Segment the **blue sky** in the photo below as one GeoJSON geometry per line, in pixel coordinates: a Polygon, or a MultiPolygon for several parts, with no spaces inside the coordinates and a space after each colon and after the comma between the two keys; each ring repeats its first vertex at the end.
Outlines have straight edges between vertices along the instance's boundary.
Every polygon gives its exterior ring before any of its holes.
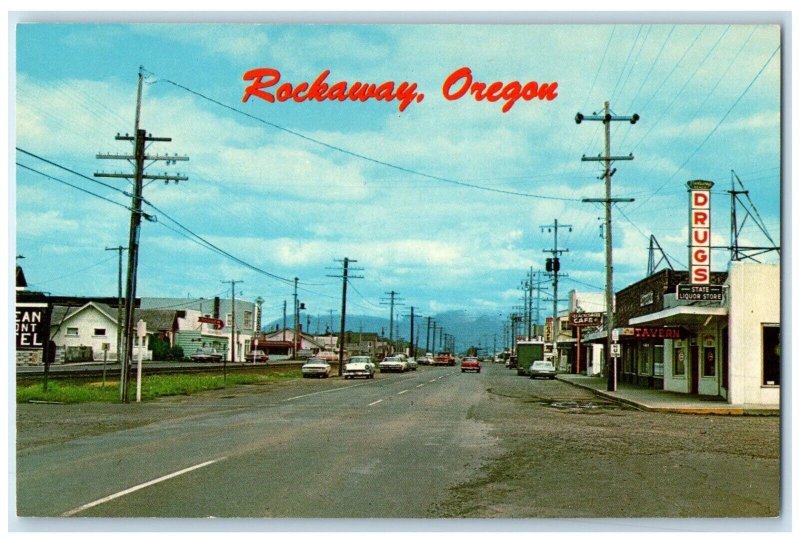
{"type": "MultiPolygon", "coordinates": [[[[560,299],[569,289],[602,293],[605,276],[600,204],[581,203],[581,198],[601,198],[600,164],[580,160],[603,152],[601,123],[574,123],[575,113],[599,111],[607,99],[616,115],[640,114],[638,124],[613,123],[612,154],[636,157],[616,164],[612,195],[636,200],[614,208],[613,235],[616,290],[645,277],[649,236],[653,233],[677,267],[684,270],[687,263],[688,179],[714,180],[712,230],[714,245],[729,245],[731,169],[738,174],[776,243],[780,243],[781,148],[780,125],[781,43],[778,25],[664,24],[480,25],[20,24],[16,29],[15,146],[91,178],[96,171],[130,171],[129,165],[94,158],[98,152],[130,152],[129,145],[114,140],[115,133],[133,132],[138,66],[146,69],[141,126],[156,136],[172,137],[171,144],[154,144],[151,150],[190,156],[190,161],[168,169],[190,176],[178,185],[153,182],[144,191],[159,222],[142,224],[138,295],[209,297],[230,292],[223,282],[237,278],[243,298],[264,297],[265,321],[280,317],[283,300],[291,300],[292,285],[265,274],[300,279],[300,296],[311,314],[339,313],[341,290],[336,259],[355,258],[363,278],[351,281],[349,312],[387,316],[382,300],[392,290],[423,316],[459,309],[472,314],[506,315],[522,302],[519,286],[529,269],[542,270],[554,236],[540,227],[557,221],[573,228],[558,230],[561,265],[560,299]],[[329,82],[416,82],[426,98],[400,113],[397,102],[270,103],[253,98],[242,104],[245,71],[262,67],[279,69],[283,82],[311,82],[326,68],[329,82]],[[443,99],[442,84],[449,74],[466,65],[478,81],[558,82],[558,95],[553,101],[518,101],[508,113],[501,113],[502,102],[443,99]],[[256,271],[182,237],[170,219],[262,271],[256,271]]],[[[11,188],[15,204],[16,251],[32,288],[64,295],[115,296],[117,280],[116,254],[104,248],[128,244],[129,197],[19,152],[15,161],[122,204],[118,206],[20,167],[11,188]]],[[[740,244],[766,244],[750,221],[742,233],[740,244]]],[[[729,252],[713,251],[713,270],[726,270],[729,252]]],[[[127,191],[125,180],[103,180],[127,191]]]]}

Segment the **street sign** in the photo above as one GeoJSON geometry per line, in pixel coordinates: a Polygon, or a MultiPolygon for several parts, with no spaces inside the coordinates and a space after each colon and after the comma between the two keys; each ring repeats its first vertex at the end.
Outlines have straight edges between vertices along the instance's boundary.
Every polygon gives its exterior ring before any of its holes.
{"type": "Polygon", "coordinates": [[[219,330],[223,328],[224,324],[222,320],[217,318],[207,317],[202,316],[198,318],[198,322],[203,323],[209,324],[213,325],[214,329],[219,330]]]}
{"type": "Polygon", "coordinates": [[[677,299],[680,300],[703,301],[722,301],[723,295],[723,285],[707,285],[685,284],[679,284],[676,289],[677,299]]]}
{"type": "Polygon", "coordinates": [[[618,343],[612,343],[611,346],[611,356],[615,358],[616,358],[621,356],[621,345],[618,343]]]}
{"type": "Polygon", "coordinates": [[[615,329],[613,330],[612,331],[612,341],[614,342],[618,342],[619,340],[619,329],[615,329]]]}

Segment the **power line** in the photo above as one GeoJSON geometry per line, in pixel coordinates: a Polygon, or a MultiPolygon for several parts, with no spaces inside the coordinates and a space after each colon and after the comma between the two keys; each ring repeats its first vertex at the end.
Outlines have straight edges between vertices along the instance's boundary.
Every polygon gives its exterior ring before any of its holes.
{"type": "Polygon", "coordinates": [[[120,193],[128,197],[132,196],[131,194],[114,186],[92,178],[75,171],[62,165],[35,154],[20,148],[16,146],[16,150],[46,163],[68,172],[87,180],[93,182],[120,193]]]}
{"type": "Polygon", "coordinates": [[[671,181],[701,149],[714,134],[726,119],[731,112],[750,89],[766,68],[770,63],[780,49],[780,44],[772,53],[750,82],[722,117],[720,120],[704,139],[678,168],[669,178],[637,206],[636,211],[645,204],[671,181]]]}
{"type": "MultiPolygon", "coordinates": [[[[474,189],[503,194],[538,199],[561,201],[581,201],[577,198],[570,198],[533,194],[487,187],[434,175],[429,174],[409,168],[384,161],[351,151],[335,145],[322,141],[240,110],[192,89],[168,79],[159,77],[157,82],[165,82],[219,106],[263,124],[287,133],[304,140],[347,155],[406,173],[423,177],[429,179],[474,189]]],[[[147,71],[157,77],[155,73],[147,71]]]]}
{"type": "Polygon", "coordinates": [[[50,175],[20,163],[16,161],[16,165],[20,167],[43,176],[49,179],[73,188],[80,191],[98,198],[127,210],[130,211],[130,207],[124,204],[117,202],[78,186],[54,177],[50,175]]]}

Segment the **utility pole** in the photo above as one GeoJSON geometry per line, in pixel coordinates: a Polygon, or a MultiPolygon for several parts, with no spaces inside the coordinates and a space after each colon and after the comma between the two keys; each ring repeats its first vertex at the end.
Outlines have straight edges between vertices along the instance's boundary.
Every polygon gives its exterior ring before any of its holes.
{"type": "Polygon", "coordinates": [[[349,276],[350,269],[348,264],[358,262],[355,260],[351,260],[346,256],[342,261],[342,276],[331,275],[327,277],[342,278],[342,296],[341,311],[340,326],[339,349],[339,355],[338,359],[339,363],[338,372],[339,377],[343,375],[345,339],[346,321],[346,311],[347,285],[349,278],[363,278],[363,276],[349,276]]]}
{"type": "MultiPolygon", "coordinates": [[[[231,283],[231,324],[230,322],[231,330],[231,353],[230,358],[232,363],[236,362],[236,326],[235,303],[235,287],[236,283],[242,283],[242,280],[232,280],[228,281],[220,281],[223,283],[231,283]]],[[[223,357],[223,372],[224,382],[226,382],[226,376],[227,376],[225,359],[223,357]]]]}
{"type": "Polygon", "coordinates": [[[117,361],[122,364],[122,352],[123,352],[121,340],[122,332],[122,252],[128,249],[121,246],[110,248],[106,246],[105,251],[118,251],[118,296],[117,319],[117,333],[116,337],[117,347],[117,361]]]}
{"type": "Polygon", "coordinates": [[[140,230],[142,215],[148,220],[156,220],[142,211],[143,180],[162,180],[166,183],[173,181],[177,182],[188,180],[188,177],[180,175],[150,175],[144,173],[146,160],[150,162],[164,161],[168,164],[174,164],[178,161],[189,161],[187,156],[152,155],[146,154],[146,143],[151,142],[171,142],[171,138],[153,136],[140,127],[143,76],[142,67],[139,68],[134,132],[133,136],[116,134],[116,141],[128,141],[133,143],[134,155],[108,153],[95,155],[97,159],[110,159],[125,160],[134,163],[134,172],[129,174],[121,173],[95,173],[94,177],[117,178],[133,180],[133,188],[128,248],[128,264],[126,286],[125,313],[125,343],[123,357],[121,364],[120,391],[120,400],[124,403],[128,403],[128,384],[134,334],[134,310],[136,291],[140,230]]]}
{"type": "Polygon", "coordinates": [[[398,293],[394,291],[389,291],[391,292],[384,293],[390,296],[387,304],[385,299],[381,301],[381,305],[390,305],[389,336],[389,341],[393,354],[394,350],[393,336],[394,332],[394,309],[395,305],[401,305],[397,296],[398,293]]]}
{"type": "Polygon", "coordinates": [[[285,299],[283,302],[283,319],[282,336],[282,340],[286,342],[286,334],[287,306],[287,302],[285,299]]]}
{"type": "Polygon", "coordinates": [[[434,320],[433,322],[432,333],[432,346],[431,344],[432,351],[430,352],[436,353],[436,332],[437,324],[434,320]]]}
{"type": "Polygon", "coordinates": [[[568,228],[571,233],[573,225],[559,225],[558,220],[554,218],[554,224],[541,226],[543,232],[546,227],[548,232],[553,232],[554,236],[554,245],[552,249],[546,249],[542,251],[551,253],[553,257],[547,259],[546,270],[553,273],[553,326],[552,324],[554,365],[558,368],[558,356],[557,345],[560,328],[558,320],[558,278],[560,267],[559,255],[569,251],[568,249],[558,249],[558,228],[568,228]]]}
{"type": "Polygon", "coordinates": [[[431,321],[431,317],[429,316],[425,319],[427,320],[426,335],[426,355],[428,352],[432,352],[430,349],[430,337],[431,321]]]}
{"type": "Polygon", "coordinates": [[[623,156],[612,156],[610,148],[610,126],[612,121],[628,121],[633,125],[641,118],[635,113],[631,116],[622,116],[612,115],[608,101],[605,101],[602,116],[595,113],[589,116],[585,116],[579,112],[574,119],[578,125],[584,120],[599,121],[603,122],[605,130],[604,157],[582,157],[581,161],[604,161],[604,169],[602,177],[605,181],[605,199],[595,199],[583,198],[583,202],[605,203],[605,242],[606,264],[606,330],[607,336],[605,357],[608,377],[607,391],[616,391],[617,380],[616,371],[616,359],[612,359],[611,355],[612,335],[614,327],[613,302],[613,274],[611,212],[611,203],[624,202],[631,202],[635,200],[628,198],[611,198],[611,177],[617,171],[611,169],[611,163],[616,160],[633,160],[633,155],[623,156]]]}

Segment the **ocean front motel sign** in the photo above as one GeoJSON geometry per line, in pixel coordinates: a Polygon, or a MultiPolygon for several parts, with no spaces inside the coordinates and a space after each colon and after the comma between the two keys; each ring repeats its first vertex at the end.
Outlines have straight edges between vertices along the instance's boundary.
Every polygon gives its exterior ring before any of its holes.
{"type": "Polygon", "coordinates": [[[722,287],[718,285],[710,285],[711,271],[711,230],[710,191],[715,183],[705,180],[694,180],[687,183],[690,198],[689,213],[689,262],[690,284],[677,285],[677,299],[682,300],[709,301],[717,301],[722,299],[722,287]]]}

